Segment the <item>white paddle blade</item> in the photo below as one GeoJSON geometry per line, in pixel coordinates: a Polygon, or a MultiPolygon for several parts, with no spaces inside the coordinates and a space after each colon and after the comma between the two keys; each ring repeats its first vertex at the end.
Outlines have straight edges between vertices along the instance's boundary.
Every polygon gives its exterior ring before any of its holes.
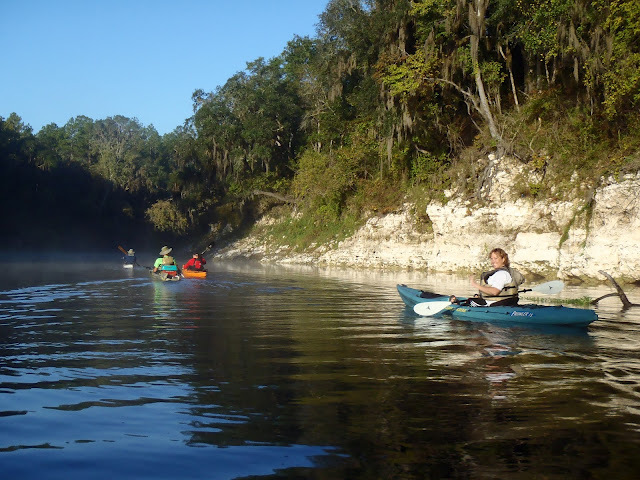
{"type": "Polygon", "coordinates": [[[532,287],[531,290],[539,293],[548,294],[553,294],[558,293],[564,289],[564,283],[559,280],[555,281],[552,281],[532,287]]]}
{"type": "Polygon", "coordinates": [[[421,316],[432,316],[440,312],[452,303],[448,301],[432,301],[430,302],[423,302],[416,304],[413,308],[414,312],[421,316]]]}

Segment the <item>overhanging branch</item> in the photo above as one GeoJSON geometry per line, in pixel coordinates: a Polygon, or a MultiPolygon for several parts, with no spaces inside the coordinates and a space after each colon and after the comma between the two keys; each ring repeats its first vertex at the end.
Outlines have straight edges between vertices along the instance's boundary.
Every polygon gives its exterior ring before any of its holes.
{"type": "Polygon", "coordinates": [[[293,205],[297,205],[298,203],[296,199],[290,196],[287,196],[272,192],[265,191],[259,190],[254,190],[251,195],[261,195],[270,197],[278,200],[284,203],[292,204],[293,205]]]}

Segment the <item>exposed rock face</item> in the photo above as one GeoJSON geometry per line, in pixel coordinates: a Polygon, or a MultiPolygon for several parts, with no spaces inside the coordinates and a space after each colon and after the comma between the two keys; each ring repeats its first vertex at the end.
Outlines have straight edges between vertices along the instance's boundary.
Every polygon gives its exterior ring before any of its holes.
{"type": "Polygon", "coordinates": [[[419,233],[409,204],[400,212],[372,218],[352,237],[340,243],[336,249],[318,248],[310,253],[290,255],[284,247],[277,252],[249,237],[219,252],[220,258],[254,257],[264,261],[377,268],[425,269],[446,272],[470,270],[476,272],[488,268],[487,254],[494,247],[504,248],[509,254],[513,265],[528,274],[539,274],[547,278],[603,279],[597,270],[605,270],[617,278],[628,281],[640,281],[640,172],[618,179],[608,178],[593,192],[584,191],[580,199],[572,201],[535,201],[521,198],[514,199],[516,182],[523,179],[523,165],[504,158],[489,190],[486,194],[487,203],[479,207],[456,197],[454,192],[448,192],[450,199],[446,204],[434,202],[428,205],[426,212],[432,222],[433,232],[419,233]]]}

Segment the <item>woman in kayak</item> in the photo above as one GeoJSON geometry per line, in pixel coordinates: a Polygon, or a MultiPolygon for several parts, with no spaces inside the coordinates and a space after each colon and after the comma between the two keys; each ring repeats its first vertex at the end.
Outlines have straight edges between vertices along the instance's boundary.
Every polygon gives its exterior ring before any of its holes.
{"type": "MultiPolygon", "coordinates": [[[[470,280],[471,286],[477,289],[480,292],[463,303],[472,306],[497,305],[516,305],[518,301],[518,286],[524,282],[524,278],[521,273],[516,270],[510,268],[510,263],[508,255],[502,248],[494,248],[490,253],[489,257],[493,268],[492,271],[482,273],[480,282],[477,282],[472,276],[470,280]]],[[[453,303],[459,303],[454,295],[449,299],[453,303]]]]}

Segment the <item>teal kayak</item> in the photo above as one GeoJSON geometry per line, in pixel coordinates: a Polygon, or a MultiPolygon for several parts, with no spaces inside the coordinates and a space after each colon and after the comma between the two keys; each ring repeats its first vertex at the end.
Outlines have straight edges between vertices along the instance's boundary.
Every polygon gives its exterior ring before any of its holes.
{"type": "MultiPolygon", "coordinates": [[[[488,306],[474,307],[451,304],[433,316],[439,318],[453,318],[462,320],[484,322],[504,322],[516,324],[569,326],[578,327],[585,327],[599,318],[593,310],[560,306],[552,306],[532,304],[527,304],[512,306],[488,306]]],[[[420,290],[399,284],[397,289],[404,303],[412,309],[416,304],[426,302],[439,302],[448,301],[449,296],[420,290]]],[[[459,301],[466,299],[458,297],[459,301]]]]}

